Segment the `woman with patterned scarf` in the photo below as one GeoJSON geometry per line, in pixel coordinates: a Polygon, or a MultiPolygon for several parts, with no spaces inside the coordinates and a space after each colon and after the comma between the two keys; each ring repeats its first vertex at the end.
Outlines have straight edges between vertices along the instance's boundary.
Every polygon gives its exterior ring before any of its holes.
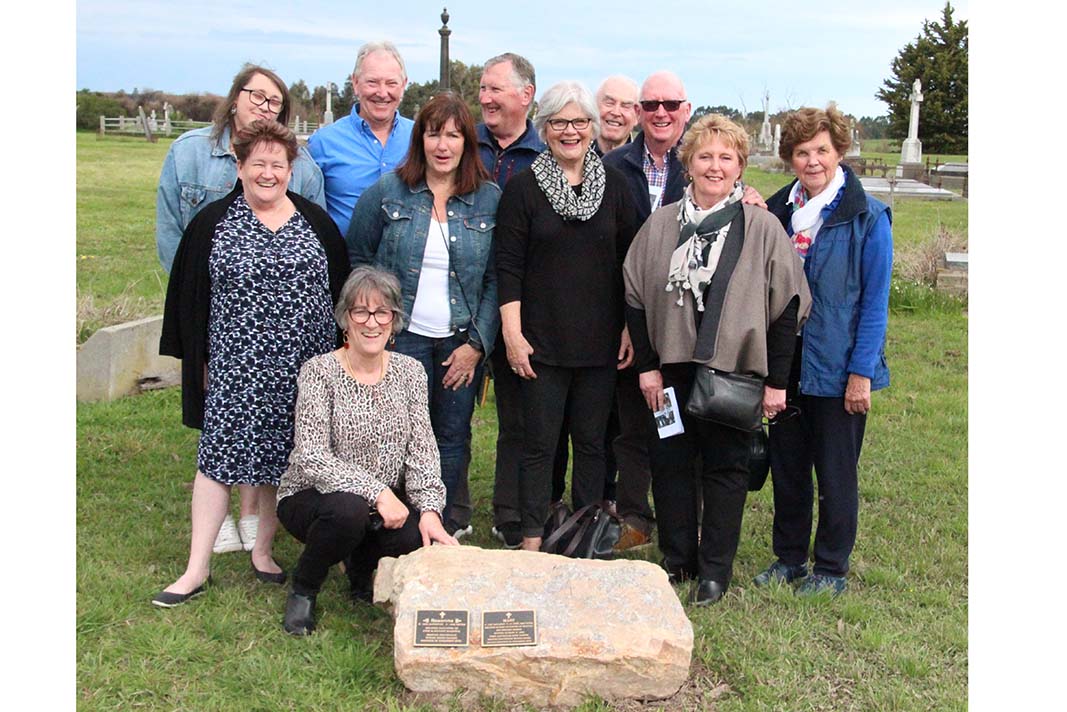
{"type": "Polygon", "coordinates": [[[495,249],[502,330],[510,368],[521,378],[525,435],[519,491],[524,549],[538,551],[551,497],[552,464],[565,412],[569,417],[574,454],[573,470],[575,509],[602,499],[604,478],[604,434],[615,388],[616,370],[629,366],[633,354],[624,324],[621,265],[637,226],[636,217],[622,174],[605,166],[590,147],[599,132],[599,114],[591,92],[578,82],[564,81],[542,94],[534,124],[548,147],[529,168],[509,180],[498,205],[495,249]]]}
{"type": "Polygon", "coordinates": [[[691,180],[681,201],[658,208],[638,232],[624,262],[626,319],[633,342],[640,387],[651,413],[664,408],[664,389],[673,387],[685,432],[651,443],[652,491],[664,567],[673,582],[697,579],[691,598],[699,606],[720,600],[730,584],[747,491],[750,433],[689,416],[684,409],[700,364],[721,371],[764,379],[763,414],[771,419],[786,407],[786,388],[797,326],[808,314],[810,299],[800,260],[781,225],[765,210],[741,202],[745,187],[741,180],[750,144],[743,128],[714,113],[698,120],[683,137],[679,157],[691,180]],[[703,516],[699,521],[698,490],[702,496],[703,516]],[[693,464],[699,454],[702,466],[696,473],[693,464]]]}

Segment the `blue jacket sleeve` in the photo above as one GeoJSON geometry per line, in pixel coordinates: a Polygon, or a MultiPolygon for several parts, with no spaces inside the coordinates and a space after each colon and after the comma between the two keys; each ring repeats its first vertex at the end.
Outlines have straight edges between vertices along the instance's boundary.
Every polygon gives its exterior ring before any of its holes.
{"type": "Polygon", "coordinates": [[[155,227],[158,257],[163,267],[169,275],[183,231],[180,210],[180,189],[173,151],[169,150],[164,161],[157,190],[156,223],[155,227]]]}
{"type": "Polygon", "coordinates": [[[300,147],[295,163],[293,180],[297,184],[290,189],[326,210],[323,173],[306,148],[300,147]]]}
{"type": "MultiPolygon", "coordinates": [[[[481,297],[477,312],[473,317],[479,333],[471,334],[471,342],[480,349],[486,358],[491,352],[500,328],[500,320],[497,284],[497,274],[495,260],[495,245],[490,245],[483,281],[481,297]]],[[[492,190],[496,196],[491,207],[496,212],[500,193],[495,184],[488,183],[481,190],[492,190]]]]}
{"type": "Polygon", "coordinates": [[[873,378],[884,348],[888,317],[888,305],[892,268],[893,253],[890,212],[886,210],[876,219],[864,241],[861,263],[862,275],[862,292],[860,297],[859,314],[855,343],[847,369],[848,373],[873,378]]]}
{"type": "Polygon", "coordinates": [[[345,239],[352,268],[362,265],[374,264],[385,226],[382,217],[382,195],[379,183],[376,182],[360,196],[353,211],[345,239]]]}

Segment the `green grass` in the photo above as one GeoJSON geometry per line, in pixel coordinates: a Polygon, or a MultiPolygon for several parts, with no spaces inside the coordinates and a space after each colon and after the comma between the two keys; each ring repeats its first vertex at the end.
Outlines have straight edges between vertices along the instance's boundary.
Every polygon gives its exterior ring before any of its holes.
{"type": "MultiPolygon", "coordinates": [[[[860,470],[860,528],[848,593],[836,600],[800,601],[785,588],[755,589],[749,582],[771,559],[771,486],[748,499],[733,587],[719,606],[689,610],[695,633],[694,675],[689,696],[647,709],[701,709],[700,694],[717,710],[964,710],[967,705],[967,319],[957,303],[910,284],[894,297],[887,347],[893,386],[875,395],[860,470]]],[[[308,640],[291,639],[280,628],[285,591],[255,583],[244,554],[215,556],[212,590],[192,604],[169,612],[151,607],[148,599],[180,574],[188,553],[190,484],[195,464],[196,432],[180,426],[180,393],[171,389],[109,403],[77,405],[77,677],[79,709],[91,710],[134,709],[432,709],[403,689],[392,670],[391,619],[377,610],[348,603],[340,576],[332,574],[322,595],[320,630],[308,640]]],[[[79,292],[103,302],[136,293],[147,309],[152,291],[135,292],[157,266],[152,229],[155,180],[166,146],[79,135],[78,252],[111,261],[79,260],[79,292]]],[[[489,535],[496,424],[492,399],[475,413],[471,490],[475,508],[473,545],[498,546],[489,535]]],[[[922,214],[929,202],[899,201],[895,234],[898,246],[921,242],[938,218],[966,229],[966,208],[922,214]]],[[[300,544],[282,532],[277,543],[277,558],[287,566],[296,561],[300,544]]],[[[640,708],[591,700],[583,711],[640,708]]],[[[751,172],[749,180],[787,181],[787,176],[751,172]]],[[[479,699],[471,708],[507,710],[510,706],[479,699]]],[[[453,698],[444,708],[459,709],[462,702],[453,698]]]]}

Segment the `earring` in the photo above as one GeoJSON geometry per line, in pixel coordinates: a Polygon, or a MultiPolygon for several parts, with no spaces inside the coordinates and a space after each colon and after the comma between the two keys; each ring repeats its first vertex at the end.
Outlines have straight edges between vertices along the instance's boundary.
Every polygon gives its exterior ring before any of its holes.
{"type": "Polygon", "coordinates": [[[235,115],[237,110],[235,105],[231,107],[230,112],[231,115],[235,115]]]}
{"type": "Polygon", "coordinates": [[[388,342],[390,346],[391,346],[395,345],[396,337],[395,333],[391,335],[388,342]]]}
{"type": "Polygon", "coordinates": [[[348,349],[350,347],[349,342],[347,330],[343,331],[343,347],[344,349],[348,349]]]}

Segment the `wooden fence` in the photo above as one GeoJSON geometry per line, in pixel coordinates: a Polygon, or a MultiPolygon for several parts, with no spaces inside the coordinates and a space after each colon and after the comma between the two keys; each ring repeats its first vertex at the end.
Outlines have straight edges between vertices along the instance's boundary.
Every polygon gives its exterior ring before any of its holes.
{"type": "MultiPolygon", "coordinates": [[[[130,117],[111,117],[99,116],[99,135],[116,134],[146,136],[145,127],[140,116],[130,117]]],[[[153,122],[149,119],[149,127],[153,135],[170,136],[176,136],[190,130],[211,125],[211,122],[186,120],[166,120],[153,122]]],[[[301,120],[297,117],[290,121],[288,125],[298,136],[304,137],[308,136],[320,127],[320,123],[301,120]]]]}

